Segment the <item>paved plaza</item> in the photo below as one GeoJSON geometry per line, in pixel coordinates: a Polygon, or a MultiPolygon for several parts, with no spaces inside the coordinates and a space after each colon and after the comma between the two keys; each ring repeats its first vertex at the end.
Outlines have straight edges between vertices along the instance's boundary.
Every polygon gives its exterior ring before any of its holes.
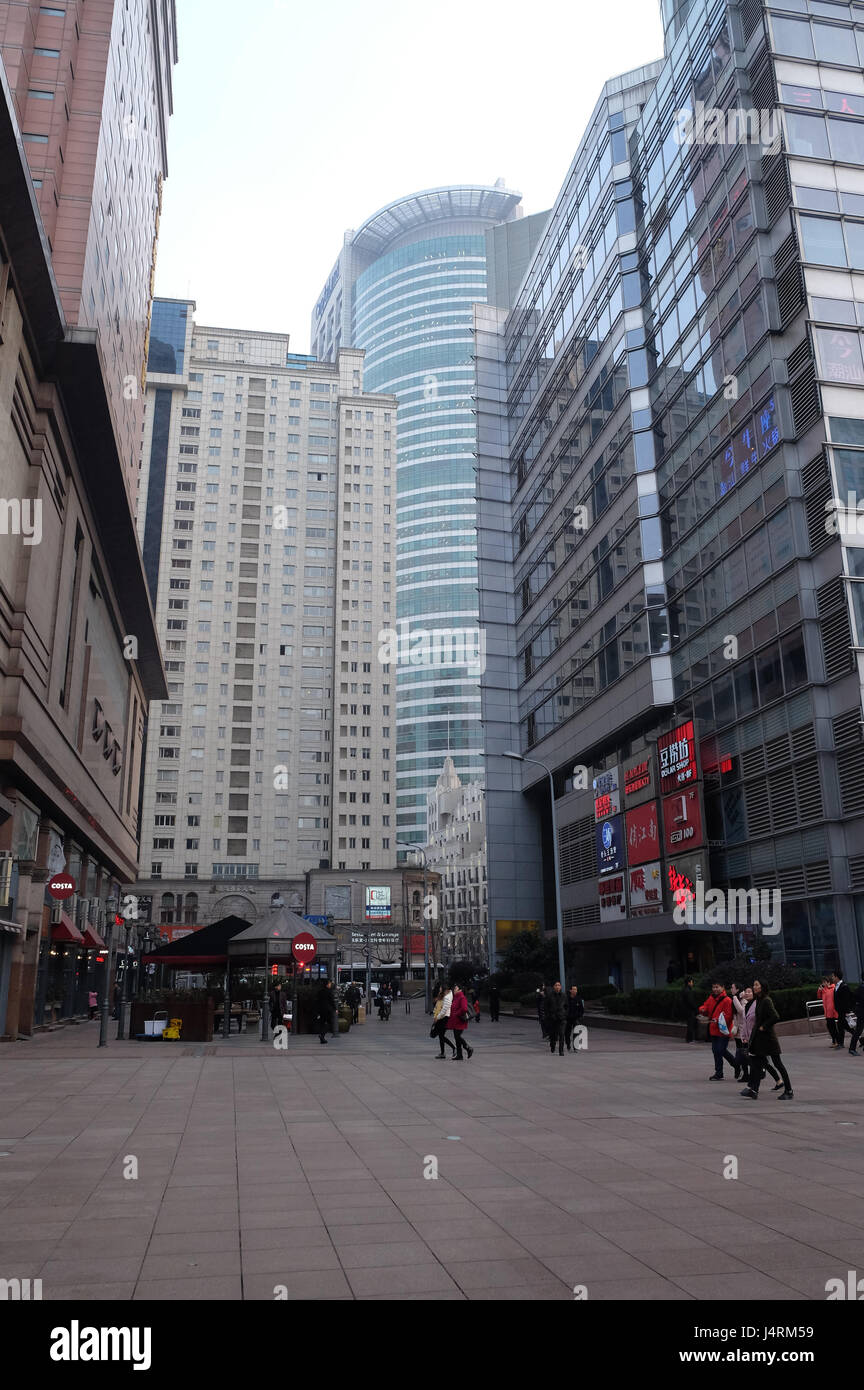
{"type": "Polygon", "coordinates": [[[568,1300],[584,1285],[589,1300],[824,1300],[826,1280],[864,1269],[864,1061],[830,1051],[824,1036],[783,1040],[796,1099],[779,1105],[767,1081],[757,1104],[741,1099],[729,1072],[723,1085],[708,1083],[712,1055],[704,1044],[594,1029],[584,1053],[551,1057],[534,1022],[508,1019],[471,1025],[474,1059],[439,1062],[418,1005],[408,1017],[398,1005],[389,1024],[373,1020],[322,1047],[315,1037],[296,1038],[282,1053],[250,1036],[210,1044],[113,1042],[99,1052],[96,1021],[0,1048],[0,1277],[42,1278],[44,1299],[287,1299],[568,1300]]]}

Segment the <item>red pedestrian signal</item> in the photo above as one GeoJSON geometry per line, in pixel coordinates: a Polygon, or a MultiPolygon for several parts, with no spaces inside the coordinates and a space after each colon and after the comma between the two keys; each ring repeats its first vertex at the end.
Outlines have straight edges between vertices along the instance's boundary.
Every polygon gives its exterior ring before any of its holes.
{"type": "Polygon", "coordinates": [[[278,973],[278,965],[275,964],[271,966],[271,975],[275,977],[278,973]]]}

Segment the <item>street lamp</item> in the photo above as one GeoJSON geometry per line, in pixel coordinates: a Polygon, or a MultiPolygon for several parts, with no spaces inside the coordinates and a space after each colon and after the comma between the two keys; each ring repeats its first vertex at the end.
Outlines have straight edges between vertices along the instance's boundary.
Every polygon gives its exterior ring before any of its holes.
{"type": "MultiPolygon", "coordinates": [[[[427,857],[424,849],[409,842],[401,842],[396,840],[397,846],[418,854],[422,856],[423,886],[424,954],[424,977],[425,1013],[429,1014],[431,1010],[431,999],[429,961],[429,936],[426,894],[427,857]]],[[[410,932],[409,934],[409,957],[410,955],[410,932]]]]}
{"type": "MultiPolygon", "coordinates": [[[[366,1007],[371,1010],[371,970],[370,947],[370,929],[364,915],[363,927],[366,962],[366,976],[365,985],[366,1007]]],[[[353,921],[352,924],[351,963],[351,979],[353,984],[354,947],[353,936],[353,921]]],[[[356,878],[349,878],[349,883],[363,886],[364,881],[356,878]]]]}
{"type": "Polygon", "coordinates": [[[566,989],[566,976],[564,959],[559,856],[553,773],[544,762],[508,750],[500,755],[507,759],[527,763],[532,763],[543,768],[547,774],[549,782],[553,843],[555,896],[559,968],[562,989],[566,989]]]}

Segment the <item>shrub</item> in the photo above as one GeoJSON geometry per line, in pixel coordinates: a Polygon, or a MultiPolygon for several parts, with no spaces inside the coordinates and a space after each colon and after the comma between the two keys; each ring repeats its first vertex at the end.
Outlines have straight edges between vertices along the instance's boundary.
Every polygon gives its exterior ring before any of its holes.
{"type": "Polygon", "coordinates": [[[519,1002],[522,1007],[530,1009],[536,1009],[537,1005],[537,996],[535,991],[529,991],[519,996],[519,1002]]]}
{"type": "Polygon", "coordinates": [[[796,989],[811,984],[818,985],[820,977],[808,969],[768,959],[751,959],[756,951],[739,955],[714,967],[695,982],[700,989],[704,989],[706,998],[710,991],[711,985],[716,982],[727,986],[733,982],[741,989],[758,979],[772,990],[796,989]]]}
{"type": "Polygon", "coordinates": [[[519,999],[519,991],[511,987],[510,987],[500,989],[500,997],[502,1001],[515,1002],[519,999]]]}
{"type": "Polygon", "coordinates": [[[521,995],[535,990],[544,983],[542,975],[537,972],[530,971],[528,972],[518,972],[513,975],[512,980],[512,986],[521,995]]]}

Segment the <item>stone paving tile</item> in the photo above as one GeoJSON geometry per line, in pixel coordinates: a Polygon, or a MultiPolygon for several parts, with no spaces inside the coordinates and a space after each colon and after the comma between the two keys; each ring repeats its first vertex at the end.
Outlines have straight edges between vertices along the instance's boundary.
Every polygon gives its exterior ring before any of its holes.
{"type": "Polygon", "coordinates": [[[839,1126],[860,1104],[860,1076],[814,1040],[789,1039],[797,1105],[774,1107],[766,1093],[758,1125],[733,1088],[706,1087],[706,1054],[667,1040],[596,1031],[589,1053],[558,1068],[530,1023],[514,1021],[478,1033],[474,1063],[455,1073],[433,1062],[424,1015],[395,1015],[388,1030],[357,1029],[323,1054],[315,1038],[294,1038],[290,1057],[278,1058],[252,1038],[235,1038],[211,1058],[114,1043],[97,1059],[87,1026],[37,1037],[25,1052],[10,1051],[2,1079],[0,1157],[0,1258],[78,1268],[81,1290],[106,1288],[105,1260],[127,1260],[142,1267],[137,1286],[117,1277],[109,1286],[141,1300],[152,1283],[170,1286],[176,1299],[238,1298],[273,1298],[273,1284],[290,1282],[290,1299],[573,1299],[572,1284],[588,1283],[594,1299],[823,1299],[825,1280],[864,1266],[864,1156],[855,1135],[839,1126]],[[425,1281],[443,1274],[444,1285],[431,1290],[392,1278],[404,1269],[425,1281]],[[133,1184],[122,1177],[124,1155],[138,1155],[142,1177],[133,1184]],[[310,1263],[365,1261],[351,1268],[296,1269],[305,1252],[310,1263]],[[438,1182],[422,1178],[423,1158],[432,1152],[440,1162],[438,1182]],[[290,1254],[292,1275],[250,1271],[283,1259],[290,1254]],[[739,1158],[739,1182],[721,1178],[725,1154],[739,1158]],[[713,1264],[701,1262],[712,1234],[713,1264]],[[63,1184],[50,1180],[62,1165],[63,1184]]]}
{"type": "Polygon", "coordinates": [[[341,1270],[309,1271],[299,1273],[293,1271],[277,1277],[271,1274],[245,1275],[243,1281],[244,1299],[274,1301],[274,1288],[278,1285],[286,1287],[288,1301],[295,1301],[353,1299],[354,1295],[345,1275],[341,1270]]]}
{"type": "Polygon", "coordinates": [[[190,1280],[178,1278],[140,1280],[136,1287],[133,1297],[135,1301],[173,1301],[193,1298],[197,1300],[241,1301],[242,1294],[240,1275],[217,1276],[199,1277],[193,1285],[190,1280]]]}
{"type": "Polygon", "coordinates": [[[132,1301],[135,1286],[134,1282],[113,1282],[111,1283],[87,1284],[44,1286],[42,1295],[43,1301],[65,1302],[76,1304],[81,1301],[103,1302],[108,1301],[132,1301]]]}
{"type": "Polygon", "coordinates": [[[427,1263],[408,1266],[369,1268],[353,1268],[345,1271],[352,1290],[357,1297],[374,1294],[420,1294],[435,1298],[438,1292],[459,1289],[447,1270],[430,1256],[427,1263]]]}
{"type": "Polygon", "coordinates": [[[292,1244],[286,1247],[249,1250],[244,1246],[242,1256],[242,1267],[243,1275],[273,1274],[276,1282],[283,1282],[278,1276],[305,1271],[316,1271],[339,1270],[341,1258],[331,1244],[298,1245],[292,1244]]]}
{"type": "Polygon", "coordinates": [[[119,1281],[135,1280],[138,1276],[142,1262],[142,1256],[126,1255],[121,1257],[113,1253],[103,1253],[97,1257],[76,1257],[64,1258],[56,1257],[45,1262],[39,1272],[45,1286],[52,1285],[74,1286],[81,1282],[103,1282],[115,1279],[119,1281]]]}

